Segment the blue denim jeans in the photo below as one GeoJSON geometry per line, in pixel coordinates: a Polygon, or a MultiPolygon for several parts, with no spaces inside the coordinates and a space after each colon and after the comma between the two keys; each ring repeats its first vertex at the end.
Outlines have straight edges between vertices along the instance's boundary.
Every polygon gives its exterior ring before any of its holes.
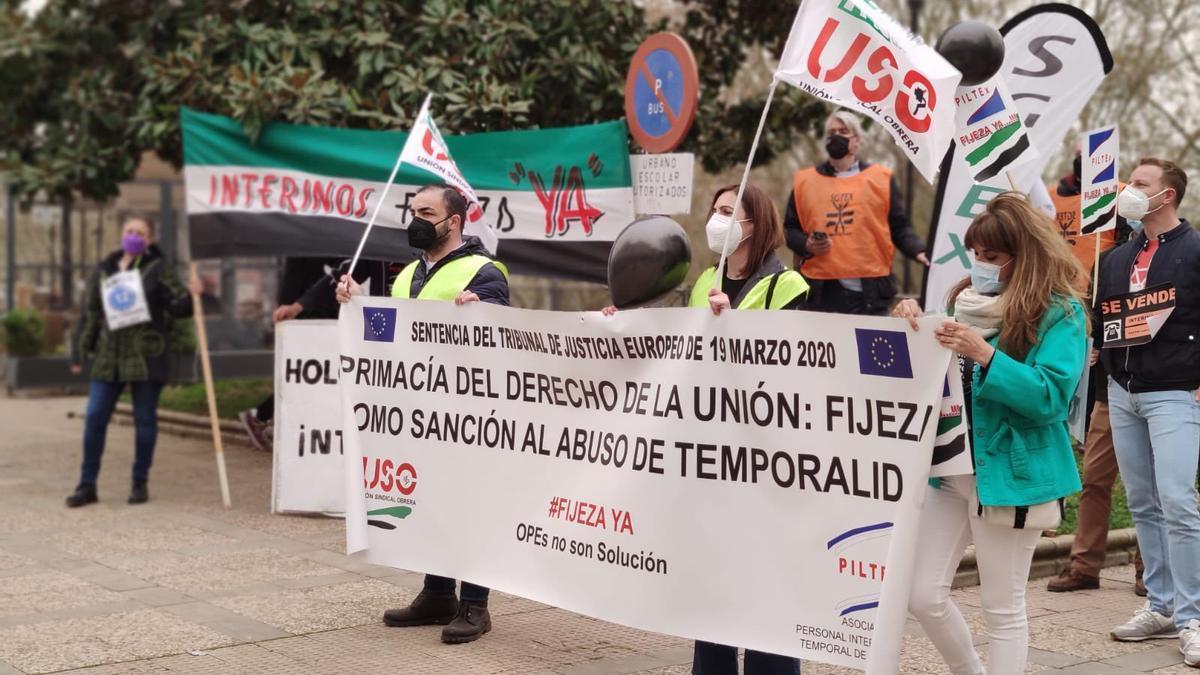
{"type": "MultiPolygon", "coordinates": [[[[700,641],[695,641],[692,675],[738,675],[737,647],[721,645],[700,641]]],[[[800,675],[800,661],[795,658],[766,653],[747,649],[745,653],[744,668],[744,675],[800,675]]]]}
{"type": "MultiPolygon", "coordinates": [[[[424,579],[424,592],[443,594],[447,593],[452,594],[456,592],[456,579],[427,574],[424,579]]],[[[488,588],[463,581],[461,591],[461,601],[482,604],[486,604],[489,594],[488,588]]]]}
{"type": "Polygon", "coordinates": [[[1172,617],[1181,629],[1194,619],[1200,620],[1200,509],[1197,505],[1196,474],[1200,453],[1200,405],[1191,391],[1171,391],[1131,394],[1110,379],[1109,386],[1110,417],[1117,461],[1126,487],[1129,509],[1134,521],[1145,567],[1144,578],[1151,608],[1161,614],[1172,617]]]}
{"type": "MultiPolygon", "coordinates": [[[[94,484],[98,478],[105,442],[107,429],[118,398],[126,383],[91,380],[85,422],[83,445],[83,457],[80,482],[94,484]]],[[[133,480],[147,481],[154,452],[157,434],[157,409],[163,382],[142,381],[129,383],[133,400],[135,435],[135,461],[133,467],[133,480]]]]}

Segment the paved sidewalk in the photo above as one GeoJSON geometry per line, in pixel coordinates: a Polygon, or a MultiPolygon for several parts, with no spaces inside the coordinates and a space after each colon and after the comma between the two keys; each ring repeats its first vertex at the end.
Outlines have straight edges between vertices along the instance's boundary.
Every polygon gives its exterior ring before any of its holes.
{"type": "MultiPolygon", "coordinates": [[[[227,452],[234,510],[220,508],[211,448],[203,442],[161,435],[148,505],[126,506],[132,439],[130,427],[112,426],[98,505],[70,511],[62,505],[77,475],[82,429],[82,399],[0,399],[0,574],[0,675],[69,671],[81,673],[520,673],[594,675],[605,673],[689,674],[691,649],[689,641],[614,625],[503,594],[492,596],[494,631],[476,643],[456,647],[440,644],[437,628],[389,629],[378,621],[384,608],[404,605],[419,591],[420,575],[366,564],[344,554],[341,521],[269,514],[270,457],[236,446],[227,452]]],[[[1102,590],[1049,595],[1041,581],[1030,584],[1029,601],[1032,629],[1031,671],[1105,675],[1124,673],[1200,673],[1182,665],[1176,640],[1127,645],[1108,641],[1106,631],[1129,616],[1142,602],[1131,591],[1132,568],[1115,568],[1106,574],[1102,590]]],[[[939,656],[912,625],[899,673],[945,673],[939,656]]],[[[954,593],[977,635],[983,635],[976,588],[954,593]]],[[[815,664],[804,664],[806,675],[851,672],[815,664]]]]}

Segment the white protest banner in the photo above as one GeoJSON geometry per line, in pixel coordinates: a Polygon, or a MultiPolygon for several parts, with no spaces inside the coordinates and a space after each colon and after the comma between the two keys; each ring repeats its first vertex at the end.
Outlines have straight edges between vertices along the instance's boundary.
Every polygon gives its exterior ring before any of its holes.
{"type": "Polygon", "coordinates": [[[805,0],[800,6],[774,78],[796,85],[811,95],[864,114],[881,123],[928,182],[932,182],[955,133],[955,92],[962,75],[933,49],[868,0],[805,0]]]}
{"type": "Polygon", "coordinates": [[[634,204],[635,213],[642,215],[690,214],[694,169],[694,155],[690,153],[630,154],[631,173],[633,180],[634,204]]]}
{"type": "Polygon", "coordinates": [[[956,141],[964,155],[974,181],[983,182],[1000,175],[1011,167],[1037,158],[1038,154],[1031,145],[1018,110],[1001,77],[996,76],[981,84],[970,87],[959,87],[955,96],[958,130],[956,141]]]}
{"type": "Polygon", "coordinates": [[[1116,212],[1116,203],[1119,190],[1118,177],[1119,135],[1116,125],[1084,133],[1081,144],[1081,235],[1114,229],[1117,225],[1116,212]]]}
{"type": "Polygon", "coordinates": [[[146,300],[143,281],[139,270],[133,269],[106,276],[101,283],[102,305],[109,331],[149,322],[151,317],[146,300]]]}
{"type": "Polygon", "coordinates": [[[339,401],[338,375],[337,322],[332,320],[293,320],[276,323],[274,381],[275,401],[273,451],[272,512],[290,512],[340,514],[344,511],[345,497],[342,475],[344,468],[344,449],[341,410],[334,402],[339,401]]]}
{"type": "MultiPolygon", "coordinates": [[[[1032,6],[1009,20],[999,31],[1004,35],[1005,59],[999,74],[1016,104],[1032,146],[1039,151],[1039,157],[1014,168],[1012,172],[1017,189],[1030,194],[1035,203],[1050,201],[1047,195],[1034,197],[1034,191],[1045,193],[1040,174],[1114,63],[1101,29],[1085,11],[1060,3],[1032,6]]],[[[951,288],[969,274],[972,257],[962,241],[968,225],[993,197],[1012,188],[1007,176],[997,176],[983,183],[974,182],[963,151],[956,143],[943,162],[928,247],[933,252],[925,286],[924,303],[928,310],[943,309],[951,288]]]]}
{"type": "Polygon", "coordinates": [[[620,312],[614,316],[360,297],[343,306],[339,320],[340,374],[347,456],[347,539],[351,551],[365,546],[370,562],[454,577],[628,626],[861,668],[893,673],[902,640],[917,532],[950,355],[932,339],[936,318],[923,319],[918,333],[896,319],[787,312],[730,312],[718,318],[703,310],[678,308],[620,312]],[[770,592],[746,592],[746,580],[769,580],[770,592]]]}
{"type": "Polygon", "coordinates": [[[468,203],[467,221],[464,225],[464,234],[478,236],[489,251],[494,254],[497,250],[498,234],[483,221],[483,212],[477,196],[451,157],[447,146],[431,115],[429,108],[432,95],[426,97],[403,147],[399,161],[428,171],[455,188],[465,197],[468,203]]]}

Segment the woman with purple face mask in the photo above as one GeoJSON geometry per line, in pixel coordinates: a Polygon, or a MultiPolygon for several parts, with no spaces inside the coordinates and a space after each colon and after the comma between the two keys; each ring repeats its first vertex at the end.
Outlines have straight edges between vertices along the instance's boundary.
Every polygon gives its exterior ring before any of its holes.
{"type": "Polygon", "coordinates": [[[195,279],[185,287],[153,241],[153,219],[143,216],[130,216],[123,222],[121,249],[111,253],[97,265],[85,292],[83,311],[72,342],[72,372],[82,372],[84,359],[88,360],[90,384],[84,432],[81,476],[75,491],[66,499],[68,507],[79,507],[98,501],[96,485],[109,421],[121,393],[128,384],[134,405],[135,455],[129,504],[136,504],[148,501],[147,481],[157,435],[157,405],[167,373],[168,318],[187,318],[193,313],[189,292],[199,294],[203,286],[195,279]]]}

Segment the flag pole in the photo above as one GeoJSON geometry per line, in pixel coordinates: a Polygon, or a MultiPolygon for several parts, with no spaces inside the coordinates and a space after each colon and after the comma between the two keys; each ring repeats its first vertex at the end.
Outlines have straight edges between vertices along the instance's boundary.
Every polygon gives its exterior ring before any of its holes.
{"type": "MultiPolygon", "coordinates": [[[[195,328],[209,414],[210,428],[213,440],[220,488],[223,506],[227,509],[231,508],[231,500],[223,448],[223,443],[219,425],[209,351],[202,302],[199,294],[192,293],[193,321],[195,328]]],[[[198,278],[196,262],[190,263],[190,277],[193,281],[198,278]]]]}
{"type": "MultiPolygon", "coordinates": [[[[403,151],[402,147],[385,186],[374,209],[354,254],[347,274],[352,276],[371,230],[376,220],[382,206],[386,200],[387,193],[394,182],[395,178],[402,163],[403,151]]],[[[426,111],[433,95],[428,94],[420,110],[426,111]]]]}
{"type": "Polygon", "coordinates": [[[1095,231],[1094,236],[1095,257],[1093,269],[1091,295],[1093,308],[1096,306],[1097,298],[1096,299],[1098,280],[1100,249],[1100,233],[1095,231]]]}
{"type": "Polygon", "coordinates": [[[726,252],[729,239],[732,235],[734,227],[737,223],[737,210],[740,206],[748,180],[751,168],[772,101],[774,93],[779,81],[773,78],[768,90],[768,94],[752,144],[735,200],[731,225],[727,232],[726,239],[722,246],[721,255],[714,279],[713,289],[720,290],[723,278],[727,256],[726,252]]]}

